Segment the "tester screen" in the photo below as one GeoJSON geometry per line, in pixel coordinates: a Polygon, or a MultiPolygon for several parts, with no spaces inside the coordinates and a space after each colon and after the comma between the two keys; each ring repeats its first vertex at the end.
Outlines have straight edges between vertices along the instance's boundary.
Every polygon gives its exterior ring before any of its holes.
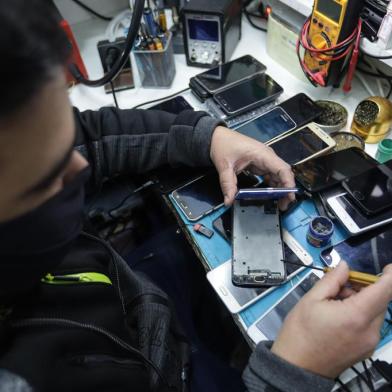
{"type": "Polygon", "coordinates": [[[341,9],[342,9],[341,5],[332,0],[319,0],[317,5],[317,9],[318,11],[334,21],[338,23],[340,19],[341,9]]]}
{"type": "Polygon", "coordinates": [[[188,19],[189,33],[190,38],[195,40],[212,41],[218,41],[219,37],[218,27],[218,23],[215,21],[202,20],[188,19]]]}

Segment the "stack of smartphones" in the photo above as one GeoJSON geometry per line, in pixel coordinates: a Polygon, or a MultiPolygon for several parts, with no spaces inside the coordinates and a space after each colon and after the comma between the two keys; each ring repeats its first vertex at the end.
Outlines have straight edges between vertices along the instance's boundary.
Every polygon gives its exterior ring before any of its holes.
{"type": "Polygon", "coordinates": [[[213,68],[190,79],[189,85],[194,95],[202,102],[208,101],[224,114],[225,119],[229,119],[251,111],[256,108],[262,107],[276,100],[283,93],[283,88],[274,80],[269,75],[265,74],[266,67],[250,55],[247,55],[213,68]]]}
{"type": "Polygon", "coordinates": [[[299,184],[309,192],[320,199],[329,215],[335,218],[340,222],[350,235],[357,235],[369,230],[382,226],[392,221],[392,162],[380,164],[363,150],[353,147],[348,149],[335,152],[312,159],[293,167],[294,174],[299,184]]]}

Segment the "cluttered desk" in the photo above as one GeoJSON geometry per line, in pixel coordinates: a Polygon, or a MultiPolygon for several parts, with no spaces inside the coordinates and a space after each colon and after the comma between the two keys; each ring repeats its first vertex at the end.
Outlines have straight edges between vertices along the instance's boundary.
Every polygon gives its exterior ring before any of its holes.
{"type": "MultiPolygon", "coordinates": [[[[184,110],[203,110],[239,132],[269,145],[278,155],[292,166],[298,187],[290,190],[265,188],[263,179],[245,171],[239,175],[238,192],[233,208],[223,206],[217,175],[213,172],[183,181],[163,195],[207,270],[207,277],[251,345],[263,340],[274,340],[287,313],[326,271],[345,260],[353,271],[352,281],[370,285],[390,260],[391,220],[392,143],[388,136],[392,120],[392,105],[389,99],[392,86],[386,63],[374,63],[374,57],[390,57],[386,28],[390,15],[384,4],[385,14],[377,19],[384,2],[316,1],[312,10],[312,4],[276,0],[266,4],[247,2],[244,8],[238,1],[222,1],[215,4],[191,1],[182,8],[183,46],[179,49],[177,14],[162,9],[156,12],[156,22],[150,8],[143,10],[143,18],[131,55],[115,78],[100,89],[92,89],[77,83],[70,90],[71,102],[83,110],[114,104],[123,109],[135,107],[162,109],[176,114],[184,110]],[[279,213],[276,201],[282,194],[297,192],[297,201],[287,212],[279,213]],[[374,33],[374,20],[379,20],[378,35],[374,33]],[[264,231],[257,230],[262,220],[264,231]]],[[[72,25],[88,75],[94,78],[116,66],[113,47],[123,49],[127,44],[124,27],[133,15],[127,9],[108,23],[95,19],[72,25]]],[[[373,357],[392,362],[392,332],[390,315],[386,315],[377,351],[373,357]]],[[[353,375],[347,371],[341,380],[348,381],[353,375]]]]}

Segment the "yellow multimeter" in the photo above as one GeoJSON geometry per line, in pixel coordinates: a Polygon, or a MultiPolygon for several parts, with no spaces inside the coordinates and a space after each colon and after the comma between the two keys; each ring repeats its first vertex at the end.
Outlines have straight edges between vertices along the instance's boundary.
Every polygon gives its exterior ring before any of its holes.
{"type": "MultiPolygon", "coordinates": [[[[315,0],[312,14],[309,21],[308,41],[314,49],[321,50],[329,49],[334,50],[335,46],[350,36],[357,26],[360,13],[363,7],[363,0],[315,0]]],[[[328,60],[329,54],[325,56],[321,55],[317,56],[308,51],[305,52],[304,63],[311,72],[320,72],[324,75],[326,85],[335,84],[339,79],[344,58],[337,61],[332,61],[328,60]]]]}

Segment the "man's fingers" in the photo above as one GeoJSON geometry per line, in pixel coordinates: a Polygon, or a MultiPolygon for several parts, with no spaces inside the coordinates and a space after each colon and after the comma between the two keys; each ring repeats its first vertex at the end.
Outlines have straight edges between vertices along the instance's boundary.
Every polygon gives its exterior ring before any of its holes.
{"type": "Polygon", "coordinates": [[[383,274],[377,282],[366,287],[354,296],[352,296],[346,300],[354,303],[359,312],[361,312],[367,316],[371,321],[381,314],[383,314],[388,304],[392,299],[392,266],[388,265],[384,270],[383,274]]]}
{"type": "Polygon", "coordinates": [[[340,262],[338,266],[333,271],[326,273],[324,277],[309,291],[309,297],[319,300],[329,299],[336,298],[344,287],[348,280],[349,274],[349,268],[345,262],[340,262]]]}
{"type": "Polygon", "coordinates": [[[341,291],[339,293],[337,297],[339,299],[344,299],[348,298],[353,295],[357,293],[357,291],[351,288],[347,287],[343,287],[341,291]]]}
{"type": "Polygon", "coordinates": [[[233,203],[235,195],[237,191],[237,177],[233,169],[229,167],[228,168],[222,169],[219,173],[219,177],[221,189],[224,197],[224,205],[229,206],[233,203]]]}

